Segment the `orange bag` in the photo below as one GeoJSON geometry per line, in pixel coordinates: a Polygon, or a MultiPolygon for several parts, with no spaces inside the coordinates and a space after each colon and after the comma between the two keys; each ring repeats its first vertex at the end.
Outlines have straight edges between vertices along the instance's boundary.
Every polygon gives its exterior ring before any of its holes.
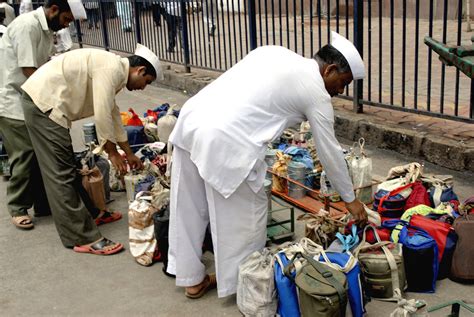
{"type": "Polygon", "coordinates": [[[129,108],[128,110],[132,115],[132,117],[127,121],[126,126],[143,126],[143,124],[139,117],[134,111],[132,108],[129,108]]]}
{"type": "Polygon", "coordinates": [[[132,119],[131,118],[131,115],[127,112],[120,112],[122,124],[125,125],[127,125],[128,120],[132,119]]]}

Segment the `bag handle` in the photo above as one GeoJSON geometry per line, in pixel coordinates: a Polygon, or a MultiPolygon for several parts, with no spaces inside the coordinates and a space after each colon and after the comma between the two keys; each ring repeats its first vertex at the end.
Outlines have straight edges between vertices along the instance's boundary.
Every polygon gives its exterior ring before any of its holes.
{"type": "Polygon", "coordinates": [[[386,210],[386,209],[382,207],[383,204],[385,200],[389,198],[389,197],[397,194],[405,190],[405,189],[413,187],[414,183],[409,183],[409,184],[399,187],[391,191],[380,199],[379,204],[377,210],[380,213],[386,210]]]}

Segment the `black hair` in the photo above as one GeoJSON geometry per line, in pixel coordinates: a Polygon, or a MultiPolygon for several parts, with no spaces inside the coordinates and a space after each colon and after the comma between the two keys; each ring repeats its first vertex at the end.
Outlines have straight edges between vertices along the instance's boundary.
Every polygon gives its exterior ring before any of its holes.
{"type": "Polygon", "coordinates": [[[346,59],[342,54],[342,53],[335,48],[330,44],[327,44],[320,49],[313,57],[318,63],[329,64],[333,64],[337,65],[338,71],[340,73],[352,72],[351,71],[350,67],[346,59]]]}
{"type": "Polygon", "coordinates": [[[150,75],[155,78],[157,77],[156,71],[152,64],[142,57],[137,55],[130,55],[132,56],[128,56],[130,67],[135,67],[144,66],[145,68],[145,76],[150,75]]]}
{"type": "Polygon", "coordinates": [[[54,5],[58,6],[60,14],[61,13],[66,12],[70,12],[71,10],[71,9],[67,1],[68,0],[47,0],[44,2],[44,6],[45,8],[49,8],[52,7],[54,5]]]}
{"type": "Polygon", "coordinates": [[[0,25],[3,25],[4,20],[6,16],[5,11],[5,9],[4,8],[0,8],[0,25]]]}

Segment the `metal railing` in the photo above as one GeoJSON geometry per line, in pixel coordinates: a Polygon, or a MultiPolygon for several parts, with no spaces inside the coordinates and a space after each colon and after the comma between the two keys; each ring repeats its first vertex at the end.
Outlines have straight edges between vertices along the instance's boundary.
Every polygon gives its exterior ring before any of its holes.
{"type": "Polygon", "coordinates": [[[90,20],[77,23],[79,43],[123,52],[132,53],[137,42],[149,46],[162,60],[184,65],[187,71],[194,67],[224,72],[244,57],[250,50],[263,45],[279,45],[284,46],[306,57],[312,57],[321,47],[329,42],[331,29],[353,41],[363,55],[367,70],[367,79],[352,84],[341,97],[354,100],[354,111],[361,112],[364,105],[387,108],[472,123],[474,119],[474,81],[452,67],[445,67],[422,41],[426,34],[449,45],[470,45],[471,34],[463,30],[470,28],[464,20],[463,0],[255,0],[83,0],[90,20]],[[90,23],[95,13],[100,18],[96,26],[90,23]]]}

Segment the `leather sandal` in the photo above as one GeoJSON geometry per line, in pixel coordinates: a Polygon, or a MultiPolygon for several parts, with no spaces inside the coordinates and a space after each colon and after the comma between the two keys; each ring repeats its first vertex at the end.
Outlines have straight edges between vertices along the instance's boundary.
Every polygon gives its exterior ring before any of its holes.
{"type": "Polygon", "coordinates": [[[72,249],[76,252],[81,253],[89,253],[97,255],[111,255],[117,253],[123,249],[123,245],[120,243],[116,243],[106,238],[102,238],[102,239],[95,243],[88,245],[76,246],[72,249]],[[114,248],[110,249],[104,249],[109,246],[114,246],[114,248]]]}
{"type": "Polygon", "coordinates": [[[97,226],[113,222],[121,219],[122,218],[122,214],[119,212],[118,211],[110,212],[106,210],[100,212],[103,214],[94,220],[97,226]]]}
{"type": "Polygon", "coordinates": [[[30,216],[28,215],[23,215],[21,216],[16,216],[12,217],[12,223],[17,227],[23,229],[31,229],[35,226],[34,225],[30,216]]]}
{"type": "Polygon", "coordinates": [[[200,283],[202,285],[200,289],[197,293],[190,293],[187,291],[185,291],[185,296],[192,299],[196,299],[200,298],[210,290],[215,288],[217,286],[216,277],[216,276],[213,272],[212,274],[206,275],[205,279],[200,283]]]}

